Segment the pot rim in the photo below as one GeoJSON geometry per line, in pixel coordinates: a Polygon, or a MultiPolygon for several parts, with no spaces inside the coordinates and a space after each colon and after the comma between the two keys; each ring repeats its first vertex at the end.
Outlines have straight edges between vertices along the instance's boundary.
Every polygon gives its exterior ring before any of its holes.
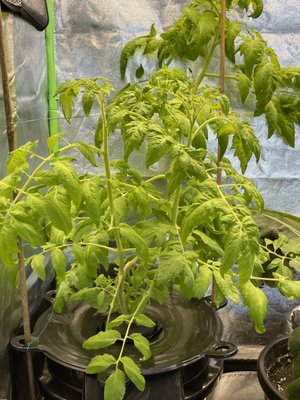
{"type": "Polygon", "coordinates": [[[274,385],[272,384],[267,375],[265,365],[265,361],[267,356],[270,351],[274,347],[278,345],[283,345],[286,343],[287,347],[288,335],[275,340],[268,344],[262,351],[259,356],[257,363],[257,374],[259,382],[265,393],[271,400],[287,400],[287,397],[280,393],[278,391],[274,385]]]}

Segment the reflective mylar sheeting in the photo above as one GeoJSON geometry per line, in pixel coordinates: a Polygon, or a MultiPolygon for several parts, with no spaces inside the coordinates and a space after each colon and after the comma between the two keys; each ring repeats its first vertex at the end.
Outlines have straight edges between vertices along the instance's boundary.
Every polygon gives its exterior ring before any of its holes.
{"type": "MultiPolygon", "coordinates": [[[[133,0],[125,2],[118,0],[90,0],[75,5],[71,0],[56,0],[56,17],[57,21],[56,42],[58,82],[79,77],[107,76],[118,90],[121,86],[119,68],[119,59],[122,48],[127,41],[139,35],[148,33],[153,22],[159,33],[170,25],[180,14],[180,9],[189,2],[185,0],[133,0]]],[[[262,157],[258,166],[253,159],[249,165],[247,173],[256,183],[261,190],[267,207],[300,215],[300,180],[298,164],[300,163],[299,144],[299,128],[297,132],[296,148],[292,149],[285,145],[280,138],[274,137],[270,140],[266,140],[267,130],[263,116],[255,119],[254,124],[262,145],[262,157]]],[[[246,20],[249,26],[260,30],[265,38],[276,51],[282,65],[300,65],[300,22],[294,17],[300,14],[300,2],[296,0],[266,0],[264,12],[258,20],[246,20]]],[[[67,132],[68,140],[87,139],[92,142],[96,118],[87,122],[82,116],[82,111],[77,107],[71,129],[67,124],[62,123],[63,130],[67,132]]],[[[122,153],[119,137],[111,137],[111,157],[118,158],[122,153]]],[[[152,174],[145,170],[142,156],[134,155],[136,167],[145,174],[152,174]]],[[[132,78],[139,64],[138,60],[130,64],[132,68],[127,73],[126,79],[132,78]]],[[[84,159],[79,157],[78,162],[83,170],[89,169],[84,159]]],[[[146,74],[152,71],[150,63],[145,69],[146,74]]],[[[98,114],[98,110],[94,108],[94,114],[98,114]]],[[[249,118],[247,112],[243,118],[249,118]]]]}

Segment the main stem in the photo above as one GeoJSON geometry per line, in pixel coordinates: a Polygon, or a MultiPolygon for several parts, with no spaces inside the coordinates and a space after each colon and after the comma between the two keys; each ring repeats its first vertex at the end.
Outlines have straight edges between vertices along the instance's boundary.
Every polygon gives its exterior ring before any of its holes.
{"type": "MultiPolygon", "coordinates": [[[[225,32],[226,10],[226,0],[221,0],[220,27],[220,65],[219,72],[220,76],[219,85],[221,94],[224,94],[225,90],[225,32]]],[[[219,144],[218,145],[217,171],[217,184],[220,186],[222,183],[222,169],[220,164],[221,162],[221,148],[219,144]]],[[[216,282],[213,277],[212,288],[212,304],[216,304],[217,297],[216,288],[216,282]]]]}
{"type": "MultiPolygon", "coordinates": [[[[16,149],[16,139],[15,128],[12,109],[7,67],[5,46],[4,39],[3,22],[1,4],[0,2],[0,58],[4,103],[6,124],[6,128],[8,143],[8,149],[10,153],[16,149]]],[[[22,313],[25,345],[31,341],[30,316],[29,309],[27,288],[26,281],[25,260],[22,240],[18,237],[18,248],[19,246],[18,261],[19,276],[20,282],[19,287],[21,298],[22,313]]],[[[26,355],[29,390],[30,399],[35,400],[35,395],[34,374],[31,353],[27,353],[26,355]]]]}
{"type": "MultiPolygon", "coordinates": [[[[125,302],[123,289],[124,287],[125,272],[124,271],[124,254],[121,237],[118,229],[117,224],[114,202],[113,190],[111,181],[112,177],[110,165],[109,152],[109,143],[108,145],[109,135],[104,104],[104,99],[98,99],[99,104],[101,108],[102,119],[103,137],[103,157],[105,172],[110,211],[111,215],[111,219],[110,223],[116,242],[119,257],[118,264],[119,269],[118,273],[118,277],[119,281],[117,287],[117,296],[122,314],[127,314],[127,308],[125,302]]],[[[109,323],[109,317],[108,320],[109,323]]]]}

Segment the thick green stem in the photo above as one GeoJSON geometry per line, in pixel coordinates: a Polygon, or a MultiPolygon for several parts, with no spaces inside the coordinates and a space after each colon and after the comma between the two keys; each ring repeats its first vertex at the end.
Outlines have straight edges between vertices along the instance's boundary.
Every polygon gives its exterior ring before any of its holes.
{"type": "Polygon", "coordinates": [[[116,243],[117,248],[118,252],[118,264],[119,268],[117,289],[116,293],[122,314],[127,314],[127,308],[125,302],[123,289],[125,276],[124,269],[124,252],[120,235],[117,225],[117,221],[114,203],[114,198],[112,184],[112,177],[110,165],[109,152],[109,133],[107,123],[104,103],[104,99],[97,98],[101,109],[102,118],[103,140],[103,158],[106,180],[109,204],[111,216],[111,226],[116,243]]]}

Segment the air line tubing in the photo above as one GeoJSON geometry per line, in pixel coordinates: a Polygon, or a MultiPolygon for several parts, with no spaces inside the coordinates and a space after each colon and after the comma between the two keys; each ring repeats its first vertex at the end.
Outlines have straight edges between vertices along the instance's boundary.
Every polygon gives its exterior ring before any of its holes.
{"type": "Polygon", "coordinates": [[[59,131],[58,108],[57,101],[55,97],[55,94],[57,86],[56,68],[55,57],[55,45],[54,34],[55,30],[54,7],[53,0],[46,0],[48,11],[49,18],[49,22],[47,27],[45,31],[46,39],[47,63],[47,68],[49,105],[49,135],[51,136],[57,134],[59,131]]]}

